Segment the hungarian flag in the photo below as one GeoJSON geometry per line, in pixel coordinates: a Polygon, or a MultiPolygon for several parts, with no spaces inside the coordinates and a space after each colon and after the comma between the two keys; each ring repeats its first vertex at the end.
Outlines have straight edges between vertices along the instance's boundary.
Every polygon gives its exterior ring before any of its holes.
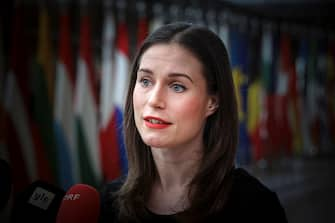
{"type": "Polygon", "coordinates": [[[236,92],[238,108],[239,126],[239,143],[237,153],[237,162],[243,165],[248,164],[251,160],[250,146],[250,142],[247,129],[247,99],[248,77],[247,70],[248,50],[248,46],[247,41],[246,34],[239,30],[230,29],[230,56],[232,68],[232,73],[236,92]]]}
{"type": "Polygon", "coordinates": [[[92,58],[91,41],[91,34],[90,17],[85,13],[81,15],[80,26],[79,57],[77,67],[77,72],[75,90],[75,113],[76,131],[78,154],[79,164],[80,168],[81,182],[94,186],[98,186],[101,182],[102,177],[101,168],[101,162],[99,145],[98,130],[97,96],[96,75],[92,58]]]}
{"type": "MultiPolygon", "coordinates": [[[[37,160],[47,159],[47,164],[44,160],[43,166],[38,167],[40,171],[50,168],[51,172],[47,175],[52,177],[52,181],[56,183],[58,175],[57,164],[57,154],[53,129],[53,111],[52,107],[53,103],[54,86],[54,59],[51,50],[53,48],[51,44],[51,34],[49,30],[50,24],[47,9],[44,7],[40,9],[38,34],[37,51],[37,57],[33,67],[32,86],[32,104],[33,111],[32,115],[34,124],[41,138],[40,142],[41,146],[44,150],[43,153],[46,155],[37,160]]],[[[39,150],[36,155],[40,155],[42,151],[39,150]]]]}
{"type": "Polygon", "coordinates": [[[54,100],[54,133],[56,141],[56,145],[58,158],[58,173],[59,183],[62,188],[66,190],[75,183],[79,182],[79,168],[76,154],[78,154],[76,145],[75,128],[74,101],[74,96],[75,74],[71,46],[70,18],[65,8],[61,13],[59,21],[59,34],[58,57],[56,69],[56,78],[54,100]]]}

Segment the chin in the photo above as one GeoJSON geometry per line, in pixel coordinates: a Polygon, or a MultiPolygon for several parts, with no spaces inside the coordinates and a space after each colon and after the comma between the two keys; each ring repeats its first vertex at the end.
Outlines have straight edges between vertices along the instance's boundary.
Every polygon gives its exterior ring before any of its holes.
{"type": "Polygon", "coordinates": [[[144,142],[147,146],[157,148],[163,147],[164,145],[162,143],[152,142],[144,142]]]}
{"type": "Polygon", "coordinates": [[[167,144],[162,142],[158,139],[159,140],[155,139],[143,139],[144,143],[148,146],[152,147],[157,148],[167,147],[167,144]]]}

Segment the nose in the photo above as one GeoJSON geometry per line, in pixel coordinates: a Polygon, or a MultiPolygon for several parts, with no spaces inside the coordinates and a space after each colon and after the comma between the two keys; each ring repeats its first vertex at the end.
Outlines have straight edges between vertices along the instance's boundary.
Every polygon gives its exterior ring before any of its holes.
{"type": "Polygon", "coordinates": [[[151,107],[156,108],[162,109],[165,108],[166,95],[162,86],[159,85],[161,84],[157,84],[151,91],[149,94],[148,103],[151,107]]]}

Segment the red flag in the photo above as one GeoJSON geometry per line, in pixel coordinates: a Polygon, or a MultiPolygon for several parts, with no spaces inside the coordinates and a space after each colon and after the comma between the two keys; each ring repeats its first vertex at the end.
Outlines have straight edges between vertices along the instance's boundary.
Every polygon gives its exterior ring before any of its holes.
{"type": "Polygon", "coordinates": [[[115,179],[121,174],[121,170],[117,137],[117,130],[116,118],[114,114],[115,102],[113,99],[113,90],[115,83],[115,73],[114,46],[116,31],[114,17],[111,10],[107,8],[104,20],[102,41],[103,46],[102,51],[102,75],[100,100],[101,98],[100,111],[101,116],[100,122],[99,135],[101,154],[101,162],[103,174],[103,181],[109,181],[115,179]]]}
{"type": "Polygon", "coordinates": [[[280,134],[280,139],[278,142],[279,149],[284,151],[284,155],[292,155],[292,133],[291,124],[289,120],[289,96],[290,79],[292,83],[292,78],[293,74],[292,71],[293,63],[291,55],[291,46],[289,36],[285,33],[281,34],[280,46],[279,71],[277,79],[277,84],[276,111],[276,127],[279,129],[277,130],[280,134]]]}
{"type": "Polygon", "coordinates": [[[127,27],[125,21],[121,20],[115,29],[117,30],[115,38],[116,38],[115,57],[113,82],[112,93],[111,93],[113,105],[113,111],[109,121],[105,126],[105,128],[100,134],[100,138],[102,154],[102,161],[105,180],[111,180],[127,172],[127,161],[124,143],[122,127],[123,113],[123,108],[125,97],[128,81],[129,55],[129,40],[127,27]]]}

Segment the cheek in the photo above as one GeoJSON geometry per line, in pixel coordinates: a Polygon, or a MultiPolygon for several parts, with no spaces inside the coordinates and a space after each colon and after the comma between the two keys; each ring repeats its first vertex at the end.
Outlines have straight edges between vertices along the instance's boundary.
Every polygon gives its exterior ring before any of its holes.
{"type": "Polygon", "coordinates": [[[205,107],[204,103],[199,100],[199,97],[194,97],[194,98],[182,101],[179,105],[175,107],[176,109],[176,113],[180,115],[179,116],[185,120],[193,120],[195,121],[199,119],[203,120],[205,115],[205,107]]]}
{"type": "Polygon", "coordinates": [[[135,87],[133,94],[133,105],[135,120],[137,122],[139,117],[138,117],[143,106],[142,107],[143,103],[143,95],[141,98],[141,95],[138,91],[137,92],[135,87]]]}
{"type": "Polygon", "coordinates": [[[133,94],[133,103],[134,111],[137,112],[135,111],[141,107],[141,104],[143,104],[143,93],[141,96],[141,94],[135,86],[135,88],[133,94]]]}

